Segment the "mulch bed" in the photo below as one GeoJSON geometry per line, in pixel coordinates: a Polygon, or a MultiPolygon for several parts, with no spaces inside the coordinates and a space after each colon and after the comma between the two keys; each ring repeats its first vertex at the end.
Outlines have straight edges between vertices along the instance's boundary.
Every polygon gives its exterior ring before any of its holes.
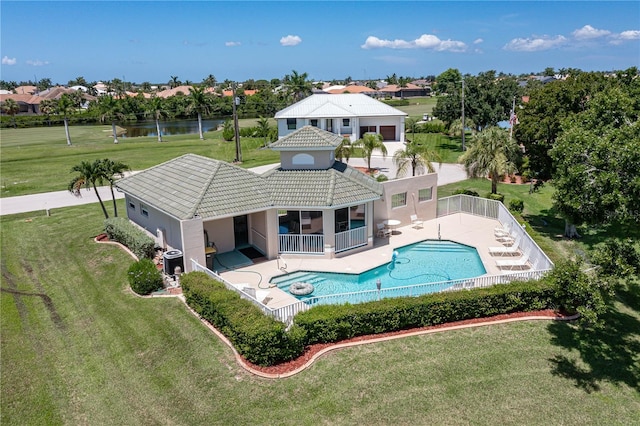
{"type": "Polygon", "coordinates": [[[394,337],[417,332],[422,331],[446,328],[481,323],[490,323],[508,319],[532,316],[541,316],[550,318],[566,318],[567,316],[551,309],[538,311],[504,314],[486,318],[477,318],[425,327],[386,333],[372,335],[360,336],[334,343],[326,344],[315,344],[307,347],[301,356],[293,360],[273,366],[268,367],[264,367],[256,365],[244,360],[245,364],[252,369],[268,374],[280,375],[292,372],[309,362],[315,354],[326,348],[340,344],[355,342],[365,342],[369,340],[378,339],[386,337],[394,337]]]}

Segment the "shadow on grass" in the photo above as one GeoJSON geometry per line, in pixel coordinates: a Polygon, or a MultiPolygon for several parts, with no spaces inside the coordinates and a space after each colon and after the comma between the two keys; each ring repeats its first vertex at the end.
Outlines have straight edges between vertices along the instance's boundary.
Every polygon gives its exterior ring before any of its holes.
{"type": "Polygon", "coordinates": [[[567,350],[579,352],[580,361],[563,355],[557,355],[549,360],[552,366],[552,374],[575,381],[575,386],[589,393],[599,390],[601,382],[609,382],[617,385],[624,384],[640,392],[640,364],[637,357],[640,352],[640,322],[638,314],[640,310],[640,287],[637,283],[617,292],[619,304],[634,311],[629,314],[613,307],[603,316],[603,326],[596,328],[581,327],[580,325],[564,323],[551,323],[548,328],[553,336],[552,343],[567,350]]]}

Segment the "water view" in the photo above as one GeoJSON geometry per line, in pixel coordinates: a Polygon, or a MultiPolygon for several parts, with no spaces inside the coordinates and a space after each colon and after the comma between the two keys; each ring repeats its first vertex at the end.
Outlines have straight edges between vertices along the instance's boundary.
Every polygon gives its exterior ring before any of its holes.
{"type": "MultiPolygon", "coordinates": [[[[191,120],[181,120],[160,122],[160,129],[162,136],[180,135],[187,134],[198,134],[198,122],[196,118],[191,120]]],[[[119,124],[119,127],[126,129],[126,133],[123,137],[140,137],[144,136],[157,137],[157,130],[155,120],[135,123],[119,124]]],[[[202,132],[215,131],[219,125],[224,123],[225,119],[202,119],[202,132]]]]}

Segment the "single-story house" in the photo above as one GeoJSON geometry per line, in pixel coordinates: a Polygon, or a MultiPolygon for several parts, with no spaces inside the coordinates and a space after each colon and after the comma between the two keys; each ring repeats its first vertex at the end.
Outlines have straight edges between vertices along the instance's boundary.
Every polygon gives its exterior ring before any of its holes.
{"type": "Polygon", "coordinates": [[[404,142],[404,121],[407,114],[382,102],[363,94],[314,94],[276,113],[275,118],[277,122],[279,137],[283,137],[307,125],[313,126],[355,141],[367,132],[380,133],[384,140],[404,142]]]}
{"type": "Polygon", "coordinates": [[[261,175],[228,163],[192,154],[187,154],[120,180],[115,184],[125,195],[128,218],[154,236],[160,246],[179,250],[183,252],[185,272],[191,271],[191,259],[212,269],[211,251],[222,254],[251,247],[271,260],[282,254],[331,258],[371,248],[378,231],[377,225],[391,218],[410,224],[410,215],[417,213],[424,220],[435,218],[437,202],[437,174],[431,174],[380,183],[373,178],[335,159],[335,150],[342,140],[342,136],[311,126],[305,126],[271,144],[270,148],[280,152],[281,165],[261,175]]]}
{"type": "Polygon", "coordinates": [[[431,96],[431,88],[429,87],[420,86],[410,83],[409,82],[406,86],[402,87],[398,85],[388,85],[383,88],[379,89],[378,93],[382,96],[394,97],[396,98],[419,97],[426,97],[431,96]]]}

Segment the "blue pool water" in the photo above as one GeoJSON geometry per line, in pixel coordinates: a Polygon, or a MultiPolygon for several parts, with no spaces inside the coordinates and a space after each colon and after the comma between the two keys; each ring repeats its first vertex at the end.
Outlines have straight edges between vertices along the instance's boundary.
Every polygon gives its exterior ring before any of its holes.
{"type": "Polygon", "coordinates": [[[357,303],[377,299],[377,283],[380,279],[381,288],[385,289],[384,297],[413,296],[443,290],[451,285],[447,281],[477,277],[487,273],[475,248],[454,242],[443,240],[427,240],[396,249],[397,255],[395,260],[360,274],[299,271],[272,278],[271,282],[287,293],[290,285],[297,282],[311,283],[314,287],[313,293],[305,296],[295,296],[300,300],[312,303],[340,303],[336,298],[326,299],[315,299],[315,297],[348,293],[342,302],[357,303]],[[443,283],[439,286],[416,288],[411,286],[425,283],[443,283]],[[368,292],[368,294],[352,294],[357,292],[368,292]]]}

